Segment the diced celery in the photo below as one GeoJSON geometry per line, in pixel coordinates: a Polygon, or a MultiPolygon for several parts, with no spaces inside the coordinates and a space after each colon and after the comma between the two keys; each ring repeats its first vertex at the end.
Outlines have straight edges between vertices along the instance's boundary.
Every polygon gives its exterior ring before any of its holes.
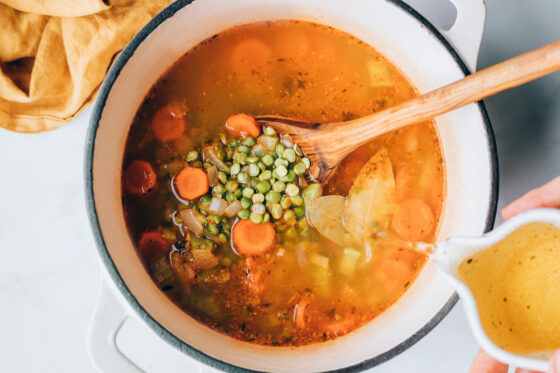
{"type": "Polygon", "coordinates": [[[317,289],[317,294],[325,298],[329,296],[331,291],[330,280],[330,274],[328,268],[326,268],[321,266],[317,266],[313,268],[312,273],[313,281],[315,285],[316,291],[317,289]]]}
{"type": "Polygon", "coordinates": [[[328,268],[329,264],[329,258],[322,255],[316,253],[312,253],[309,258],[312,263],[319,266],[324,268],[328,268]]]}
{"type": "Polygon", "coordinates": [[[339,260],[338,269],[341,274],[348,276],[353,276],[355,272],[357,263],[361,255],[360,252],[352,248],[344,248],[342,255],[339,260]]]}
{"type": "Polygon", "coordinates": [[[174,275],[168,260],[164,255],[157,260],[153,262],[150,266],[153,276],[156,281],[157,285],[161,288],[165,288],[165,287],[173,284],[174,275]]]}

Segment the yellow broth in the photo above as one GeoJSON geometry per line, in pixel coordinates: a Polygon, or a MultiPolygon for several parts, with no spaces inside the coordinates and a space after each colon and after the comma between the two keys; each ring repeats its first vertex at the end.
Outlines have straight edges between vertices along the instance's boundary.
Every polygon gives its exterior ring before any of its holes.
{"type": "Polygon", "coordinates": [[[471,290],[475,298],[483,328],[490,339],[501,348],[514,353],[526,353],[550,351],[560,346],[560,229],[551,224],[541,223],[530,223],[520,228],[498,243],[463,261],[459,268],[459,276],[471,290]]]}
{"type": "MultiPolygon", "coordinates": [[[[238,113],[280,115],[312,121],[331,122],[347,120],[375,112],[415,96],[417,92],[407,79],[377,51],[355,37],[326,26],[300,21],[277,21],[237,26],[212,37],[185,53],[153,86],[134,119],[124,156],[123,169],[137,158],[150,162],[158,176],[158,184],[148,197],[137,197],[123,192],[123,207],[131,236],[137,243],[144,231],[159,230],[169,242],[184,240],[185,230],[173,223],[173,215],[187,206],[173,195],[170,188],[172,175],[184,162],[185,154],[194,148],[213,141],[224,131],[224,123],[229,116],[238,113]],[[172,101],[186,106],[186,132],[174,142],[160,143],[150,132],[150,122],[156,111],[172,101]]],[[[347,272],[343,257],[344,249],[329,241],[310,227],[304,237],[292,237],[281,226],[277,226],[277,242],[275,248],[263,256],[242,258],[226,243],[215,249],[221,263],[213,269],[198,271],[194,279],[185,283],[175,271],[176,280],[162,287],[168,296],[188,313],[208,325],[239,339],[265,345],[300,345],[323,341],[349,332],[379,315],[401,297],[419,273],[426,259],[422,254],[392,245],[379,246],[368,263],[362,257],[353,272],[347,272]],[[323,261],[316,258],[328,258],[327,266],[323,261]]],[[[343,161],[329,184],[324,187],[324,194],[346,195],[360,169],[382,146],[387,149],[394,169],[396,203],[413,198],[422,200],[430,207],[437,224],[441,213],[444,188],[443,163],[437,136],[432,123],[427,122],[387,134],[358,149],[343,161]]],[[[438,224],[421,239],[433,241],[438,224]]],[[[149,271],[154,275],[149,258],[143,257],[149,271]]],[[[172,254],[178,252],[178,245],[174,244],[172,254]]]]}

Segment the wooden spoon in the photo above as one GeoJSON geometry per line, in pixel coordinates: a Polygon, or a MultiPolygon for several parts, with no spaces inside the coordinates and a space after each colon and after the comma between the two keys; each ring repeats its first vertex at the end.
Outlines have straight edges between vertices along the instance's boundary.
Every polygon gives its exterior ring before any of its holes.
{"type": "Polygon", "coordinates": [[[358,119],[340,123],[312,123],[279,117],[264,116],[255,118],[262,125],[273,126],[280,134],[289,134],[313,164],[312,175],[320,181],[325,180],[342,159],[358,147],[375,137],[406,126],[430,119],[499,92],[531,81],[556,71],[560,69],[560,40],[480,71],[450,84],[381,111],[358,119]]]}

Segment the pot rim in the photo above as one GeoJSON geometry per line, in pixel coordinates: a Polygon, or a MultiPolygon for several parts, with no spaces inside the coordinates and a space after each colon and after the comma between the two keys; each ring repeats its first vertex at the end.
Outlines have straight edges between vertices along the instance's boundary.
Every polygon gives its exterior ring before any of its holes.
{"type": "MultiPolygon", "coordinates": [[[[87,212],[99,255],[104,266],[114,283],[128,303],[140,318],[159,336],[169,344],[196,360],[214,368],[229,372],[258,372],[258,371],[242,368],[219,360],[200,351],[178,338],[166,329],[145,310],[128,288],[118,271],[107,249],[99,223],[93,189],[93,159],[98,126],[109,94],[115,82],[125,65],[141,43],[160,25],[195,0],[176,0],[160,12],[137,33],[116,58],[108,72],[100,88],[95,102],[86,137],[85,165],[85,195],[87,212]]],[[[459,297],[455,292],[429,322],[404,341],[387,351],[349,367],[332,370],[327,372],[358,372],[374,367],[391,359],[411,347],[438,325],[457,303],[459,297]]],[[[498,164],[496,143],[490,120],[483,101],[476,102],[482,117],[487,138],[491,167],[490,183],[490,198],[485,228],[485,233],[493,228],[497,209],[498,191],[498,164]]],[[[453,47],[432,23],[402,0],[385,0],[405,11],[419,22],[445,47],[465,75],[471,74],[465,63],[453,47]]]]}

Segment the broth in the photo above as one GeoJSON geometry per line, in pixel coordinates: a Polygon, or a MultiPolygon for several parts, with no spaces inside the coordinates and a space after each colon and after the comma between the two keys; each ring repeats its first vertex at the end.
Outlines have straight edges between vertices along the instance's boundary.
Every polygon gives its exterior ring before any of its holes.
{"type": "MultiPolygon", "coordinates": [[[[149,161],[158,180],[147,187],[150,193],[140,196],[123,189],[123,206],[131,237],[136,244],[149,232],[159,232],[171,250],[168,254],[154,258],[144,252],[139,253],[157,284],[182,309],[205,324],[244,341],[269,345],[302,345],[322,341],[348,333],[379,315],[401,297],[416,277],[426,261],[423,255],[394,244],[381,244],[366,258],[361,249],[341,247],[325,238],[301,216],[289,224],[274,222],[277,232],[275,246],[263,255],[249,256],[239,255],[229,242],[230,230],[236,219],[221,223],[218,237],[228,238],[213,251],[220,263],[211,269],[191,268],[180,270],[172,262],[184,254],[187,229],[177,221],[177,215],[197,202],[185,201],[172,192],[173,177],[186,164],[185,155],[215,141],[226,150],[218,141],[228,117],[237,113],[288,116],[310,121],[331,122],[347,120],[373,113],[415,96],[416,91],[403,75],[372,47],[345,33],[326,26],[300,21],[277,21],[237,26],[205,40],[182,56],[155,84],[140,107],[131,127],[123,162],[124,173],[135,160],[149,161]],[[174,140],[162,142],[155,137],[150,125],[156,112],[170,103],[178,107],[178,117],[186,123],[184,133],[174,140]],[[173,272],[170,281],[162,281],[161,266],[169,266],[171,260],[173,272]],[[358,252],[357,256],[349,268],[347,257],[358,252]]],[[[422,241],[433,242],[441,212],[444,189],[443,162],[437,135],[430,121],[387,134],[356,150],[343,161],[329,183],[323,186],[323,193],[346,196],[359,172],[369,159],[382,148],[386,149],[393,168],[397,208],[408,201],[421,201],[433,215],[434,227],[422,234],[422,241]]],[[[392,228],[388,227],[388,238],[397,236],[392,228]]],[[[191,165],[204,166],[191,160],[191,165]]]]}
{"type": "Polygon", "coordinates": [[[501,348],[514,353],[527,353],[551,351],[560,345],[560,268],[560,229],[551,224],[541,223],[532,223],[519,228],[500,242],[463,261],[459,267],[459,276],[471,290],[476,300],[482,325],[489,338],[501,348]]]}

